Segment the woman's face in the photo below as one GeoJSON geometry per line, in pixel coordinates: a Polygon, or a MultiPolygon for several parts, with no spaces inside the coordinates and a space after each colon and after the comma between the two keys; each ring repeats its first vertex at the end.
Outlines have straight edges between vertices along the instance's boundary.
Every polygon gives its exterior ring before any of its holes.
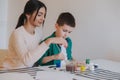
{"type": "Polygon", "coordinates": [[[59,37],[67,38],[71,32],[72,32],[74,28],[68,25],[64,24],[63,26],[58,26],[60,25],[56,24],[56,36],[59,37]]]}
{"type": "Polygon", "coordinates": [[[29,15],[29,22],[31,25],[37,27],[35,26],[40,26],[44,21],[45,20],[45,16],[46,12],[44,7],[43,7],[39,9],[38,14],[36,10],[30,17],[29,15]],[[37,15],[36,16],[36,14],[37,14],[37,15]],[[36,18],[35,19],[35,17],[36,17],[36,18]]]}

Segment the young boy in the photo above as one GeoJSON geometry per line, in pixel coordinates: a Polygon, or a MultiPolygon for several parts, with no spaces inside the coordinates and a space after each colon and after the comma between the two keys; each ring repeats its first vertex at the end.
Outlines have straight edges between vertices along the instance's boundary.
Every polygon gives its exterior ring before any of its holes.
{"type": "Polygon", "coordinates": [[[61,13],[59,16],[55,25],[56,31],[51,35],[45,39],[45,40],[49,38],[58,37],[59,37],[63,38],[67,41],[68,45],[67,47],[62,46],[64,45],[52,44],[50,45],[48,50],[46,52],[35,64],[36,66],[41,65],[41,66],[50,65],[56,65],[57,63],[61,63],[62,65],[65,64],[65,60],[70,60],[74,59],[72,57],[72,50],[71,52],[72,48],[72,42],[70,38],[68,36],[73,30],[75,27],[75,19],[74,17],[71,13],[67,12],[63,12],[65,13],[61,13]]]}

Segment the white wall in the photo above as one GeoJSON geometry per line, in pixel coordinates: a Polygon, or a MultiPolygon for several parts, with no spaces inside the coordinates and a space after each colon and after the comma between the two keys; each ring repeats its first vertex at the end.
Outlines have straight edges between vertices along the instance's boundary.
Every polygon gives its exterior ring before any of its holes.
{"type": "MultiPolygon", "coordinates": [[[[40,0],[42,1],[47,5],[48,9],[47,17],[46,20],[44,28],[44,37],[45,37],[51,34],[54,30],[54,25],[57,18],[60,13],[64,11],[68,11],[72,13],[75,16],[77,25],[75,30],[70,35],[73,41],[73,54],[76,59],[81,60],[87,58],[93,59],[100,58],[106,58],[106,56],[109,56],[110,59],[116,59],[120,61],[120,19],[120,0],[40,0]],[[114,55],[114,57],[111,57],[111,55],[114,55]]],[[[23,10],[24,5],[26,1],[27,0],[9,0],[9,4],[8,24],[8,29],[9,33],[7,37],[9,37],[9,35],[15,27],[16,24],[19,16],[23,10]]]]}
{"type": "Polygon", "coordinates": [[[1,10],[0,15],[0,49],[4,49],[7,48],[7,42],[6,44],[7,40],[7,11],[8,5],[7,7],[8,3],[8,0],[0,0],[0,12],[1,10]]]}
{"type": "Polygon", "coordinates": [[[23,11],[25,4],[27,0],[8,0],[8,39],[6,40],[8,40],[11,33],[14,29],[17,24],[19,16],[20,16],[23,11]]]}
{"type": "Polygon", "coordinates": [[[63,11],[68,11],[72,13],[75,16],[77,25],[75,30],[74,31],[71,35],[71,37],[73,41],[73,53],[76,58],[80,60],[87,58],[93,58],[91,59],[102,58],[111,57],[110,59],[116,59],[120,61],[120,26],[120,4],[120,0],[73,0],[64,0],[58,1],[60,0],[53,0],[51,1],[41,0],[47,3],[48,9],[48,13],[45,26],[45,30],[47,30],[47,32],[45,32],[45,34],[49,35],[54,28],[55,27],[53,27],[57,17],[59,13],[60,13],[63,11]],[[49,31],[48,31],[48,27],[51,27],[49,31]],[[115,55],[112,58],[111,56],[115,55]],[[54,5],[53,3],[54,1],[54,5]]]}

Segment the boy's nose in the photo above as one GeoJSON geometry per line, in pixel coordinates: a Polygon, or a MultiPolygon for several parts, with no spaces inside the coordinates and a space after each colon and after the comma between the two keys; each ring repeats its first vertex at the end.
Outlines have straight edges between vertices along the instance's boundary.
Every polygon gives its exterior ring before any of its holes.
{"type": "Polygon", "coordinates": [[[65,37],[67,37],[69,33],[67,31],[65,34],[65,37]]]}

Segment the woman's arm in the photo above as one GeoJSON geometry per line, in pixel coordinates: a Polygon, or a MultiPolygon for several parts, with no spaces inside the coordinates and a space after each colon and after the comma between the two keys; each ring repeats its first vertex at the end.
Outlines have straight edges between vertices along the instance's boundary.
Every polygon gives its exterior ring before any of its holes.
{"type": "MultiPolygon", "coordinates": [[[[44,42],[39,45],[38,46],[36,45],[34,45],[38,47],[34,48],[36,49],[31,49],[27,48],[32,46],[28,46],[26,43],[26,40],[23,38],[26,37],[26,36],[23,37],[23,34],[20,34],[16,32],[14,32],[11,37],[11,41],[10,41],[12,45],[9,47],[14,48],[12,50],[16,53],[19,59],[25,66],[29,67],[33,66],[33,65],[45,52],[46,51],[47,51],[49,47],[44,43],[44,42]]],[[[31,42],[30,44],[32,44],[31,42]]]]}
{"type": "MultiPolygon", "coordinates": [[[[24,39],[24,37],[27,37],[23,35],[25,34],[20,34],[16,32],[15,31],[12,35],[11,39],[12,47],[14,51],[17,55],[21,61],[25,66],[29,67],[33,66],[34,63],[38,60],[40,59],[38,58],[41,58],[43,54],[47,51],[49,47],[48,47],[51,43],[62,44],[67,45],[66,39],[65,41],[63,38],[58,37],[54,38],[50,38],[43,42],[34,49],[28,49],[28,47],[31,47],[27,45],[24,39]]],[[[30,40],[29,38],[28,40],[30,40]]]]}
{"type": "Polygon", "coordinates": [[[66,48],[68,46],[67,42],[64,38],[60,37],[56,37],[52,38],[48,38],[48,39],[44,41],[48,46],[52,43],[55,44],[60,44],[65,46],[66,48]]]}

